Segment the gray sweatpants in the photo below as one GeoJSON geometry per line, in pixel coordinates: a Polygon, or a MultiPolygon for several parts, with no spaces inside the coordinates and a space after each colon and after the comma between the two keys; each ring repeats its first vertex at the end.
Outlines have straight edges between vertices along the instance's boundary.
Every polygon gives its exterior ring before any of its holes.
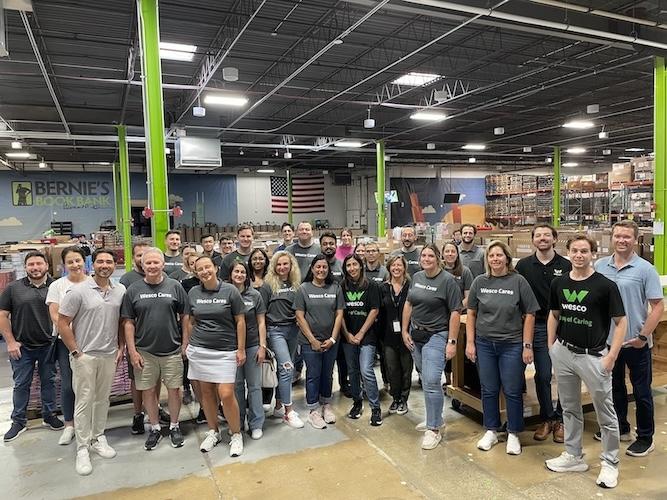
{"type": "Polygon", "coordinates": [[[549,351],[557,380],[558,393],[563,410],[564,435],[566,452],[577,457],[582,456],[582,438],[584,426],[583,411],[581,401],[581,381],[585,384],[591,397],[601,431],[602,445],[601,459],[613,465],[618,464],[619,442],[620,437],[617,416],[613,406],[611,373],[604,373],[601,366],[601,358],[586,354],[577,354],[572,352],[557,340],[549,351]]]}

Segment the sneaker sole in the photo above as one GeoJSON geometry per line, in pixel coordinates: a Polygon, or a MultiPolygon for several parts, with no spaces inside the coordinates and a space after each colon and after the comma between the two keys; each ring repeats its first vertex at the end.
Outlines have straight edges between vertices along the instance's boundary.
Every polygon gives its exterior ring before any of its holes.
{"type": "Polygon", "coordinates": [[[360,419],[361,415],[362,414],[353,415],[349,415],[348,413],[347,418],[355,420],[360,419]]]}
{"type": "Polygon", "coordinates": [[[584,472],[588,471],[589,467],[587,464],[583,464],[571,467],[558,467],[550,466],[545,461],[545,467],[549,470],[553,472],[561,473],[572,472],[584,472]]]}
{"type": "Polygon", "coordinates": [[[13,441],[18,438],[21,434],[25,432],[28,429],[25,427],[19,431],[14,437],[8,439],[6,438],[5,437],[4,442],[9,442],[13,441]]]}
{"type": "Polygon", "coordinates": [[[388,411],[389,414],[397,414],[398,412],[398,410],[394,410],[390,409],[388,411]]]}
{"type": "Polygon", "coordinates": [[[427,446],[423,446],[425,445],[423,443],[421,447],[423,450],[432,450],[434,449],[440,444],[441,440],[440,438],[435,444],[427,446]]]}
{"type": "Polygon", "coordinates": [[[154,446],[150,447],[148,447],[145,445],[144,444],[144,449],[148,451],[150,451],[157,447],[162,438],[160,437],[154,446]]]}
{"type": "Polygon", "coordinates": [[[396,414],[400,415],[404,415],[408,413],[408,410],[403,410],[405,411],[397,411],[396,414]]]}
{"type": "Polygon", "coordinates": [[[145,429],[141,431],[133,429],[131,429],[131,433],[132,435],[136,435],[145,434],[145,429]]]}
{"type": "Polygon", "coordinates": [[[618,483],[617,481],[612,484],[607,484],[604,482],[597,482],[596,480],[596,483],[599,487],[607,489],[612,489],[616,487],[618,483]]]}
{"type": "Polygon", "coordinates": [[[376,427],[381,426],[383,423],[383,421],[378,421],[380,422],[370,422],[370,425],[376,427]]]}
{"type": "Polygon", "coordinates": [[[181,444],[171,442],[171,446],[174,448],[179,448],[184,446],[185,441],[184,441],[180,443],[181,444]]]}
{"type": "Polygon", "coordinates": [[[653,442],[651,445],[646,451],[642,452],[634,452],[629,450],[626,450],[626,455],[634,457],[644,457],[646,456],[655,449],[655,445],[653,442]]]}
{"type": "Polygon", "coordinates": [[[478,444],[477,447],[479,450],[484,451],[490,451],[499,441],[497,440],[491,444],[487,447],[483,447],[478,444]]]}

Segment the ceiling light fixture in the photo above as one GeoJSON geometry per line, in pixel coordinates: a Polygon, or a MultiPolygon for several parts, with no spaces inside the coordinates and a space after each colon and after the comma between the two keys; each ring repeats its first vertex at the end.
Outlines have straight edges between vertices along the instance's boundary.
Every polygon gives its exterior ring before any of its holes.
{"type": "Polygon", "coordinates": [[[504,135],[505,131],[504,127],[498,127],[494,128],[494,135],[504,135]]]}
{"type": "Polygon", "coordinates": [[[15,150],[19,150],[22,149],[22,142],[20,141],[12,141],[11,144],[11,148],[15,150]]]}
{"type": "Polygon", "coordinates": [[[476,158],[472,157],[471,157],[469,158],[468,159],[468,163],[474,163],[476,162],[476,158]]]}
{"type": "Polygon", "coordinates": [[[526,153],[531,153],[532,151],[532,147],[528,146],[524,146],[526,147],[523,147],[523,152],[526,153]]]}
{"type": "Polygon", "coordinates": [[[415,72],[411,72],[407,74],[400,77],[392,82],[392,84],[410,86],[421,86],[426,85],[435,81],[443,77],[441,75],[415,72]]]}
{"type": "Polygon", "coordinates": [[[244,106],[248,103],[248,99],[242,96],[223,95],[217,94],[210,94],[210,93],[205,96],[204,101],[205,104],[209,104],[238,107],[244,106]]]}
{"type": "Polygon", "coordinates": [[[42,160],[38,165],[40,169],[46,169],[48,166],[46,162],[45,163],[43,159],[42,160]]]}
{"type": "Polygon", "coordinates": [[[371,129],[375,127],[375,120],[371,118],[371,111],[370,106],[367,111],[367,118],[364,120],[363,124],[364,128],[369,129],[371,129]]]}
{"type": "Polygon", "coordinates": [[[566,167],[568,168],[573,167],[577,167],[579,164],[576,162],[566,162],[562,164],[562,167],[566,167]]]}
{"type": "Polygon", "coordinates": [[[472,143],[470,143],[463,146],[462,145],[462,149],[467,150],[481,151],[486,149],[486,145],[482,144],[472,143]]]}
{"type": "Polygon", "coordinates": [[[608,132],[604,131],[600,131],[602,132],[599,132],[598,137],[600,139],[607,139],[609,136],[608,132]]]}
{"type": "Polygon", "coordinates": [[[625,151],[628,152],[642,152],[646,150],[644,148],[632,147],[630,148],[626,148],[625,151]]]}
{"type": "Polygon", "coordinates": [[[182,61],[191,62],[193,59],[198,46],[166,42],[160,42],[160,58],[165,59],[182,61]]]}
{"type": "Polygon", "coordinates": [[[563,124],[562,127],[566,128],[577,129],[586,129],[591,128],[595,126],[592,121],[584,120],[572,120],[563,124]]]}
{"type": "Polygon", "coordinates": [[[29,152],[8,152],[4,154],[7,158],[18,159],[26,159],[30,157],[31,156],[29,152]]]}
{"type": "Polygon", "coordinates": [[[339,147],[360,148],[363,146],[363,142],[356,140],[341,140],[337,142],[336,141],[335,146],[339,147]]]}
{"type": "Polygon", "coordinates": [[[347,164],[347,167],[350,168],[354,168],[355,164],[352,162],[351,162],[347,164]]]}
{"type": "Polygon", "coordinates": [[[612,151],[611,149],[603,149],[602,152],[603,155],[608,156],[606,155],[611,155],[612,151]]]}
{"type": "Polygon", "coordinates": [[[283,156],[285,160],[286,159],[292,159],[292,153],[288,151],[286,151],[283,156]]]}
{"type": "Polygon", "coordinates": [[[275,170],[273,169],[259,169],[258,168],[257,173],[264,173],[268,174],[275,173],[275,170]]]}
{"type": "Polygon", "coordinates": [[[570,148],[566,149],[566,152],[572,154],[582,154],[586,152],[586,149],[581,147],[572,147],[574,148],[570,148]]]}
{"type": "Polygon", "coordinates": [[[627,156],[619,156],[618,159],[621,160],[633,160],[634,158],[635,157],[627,156]]]}
{"type": "Polygon", "coordinates": [[[267,160],[262,160],[262,164],[263,166],[267,166],[269,165],[269,161],[267,160]]]}
{"type": "Polygon", "coordinates": [[[447,119],[447,115],[441,112],[425,111],[420,111],[413,113],[410,117],[411,119],[416,120],[427,121],[431,121],[435,122],[440,121],[447,119]]]}
{"type": "Polygon", "coordinates": [[[239,155],[242,156],[245,154],[242,148],[239,150],[239,155]]]}
{"type": "Polygon", "coordinates": [[[428,150],[435,150],[436,148],[436,144],[434,143],[427,143],[426,148],[428,150]]]}

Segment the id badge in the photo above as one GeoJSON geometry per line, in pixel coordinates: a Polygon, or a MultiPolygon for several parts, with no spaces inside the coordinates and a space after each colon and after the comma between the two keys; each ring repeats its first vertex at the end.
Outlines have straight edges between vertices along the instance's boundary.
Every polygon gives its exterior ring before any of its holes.
{"type": "Polygon", "coordinates": [[[394,333],[400,333],[401,331],[401,329],[400,322],[396,320],[394,321],[393,322],[393,329],[394,333]]]}

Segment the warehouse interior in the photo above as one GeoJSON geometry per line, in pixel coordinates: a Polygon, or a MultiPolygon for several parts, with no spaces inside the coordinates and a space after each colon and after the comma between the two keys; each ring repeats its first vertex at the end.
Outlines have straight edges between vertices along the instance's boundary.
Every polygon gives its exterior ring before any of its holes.
{"type": "MultiPolygon", "coordinates": [[[[611,254],[610,226],[629,217],[642,227],[636,252],[667,276],[667,37],[667,1],[431,0],[0,0],[0,273],[3,285],[22,274],[22,254],[35,247],[50,254],[52,275],[60,277],[59,253],[75,234],[118,252],[118,271],[131,269],[131,242],[145,239],[164,249],[163,234],[169,229],[180,230],[182,242],[197,244],[202,234],[235,234],[239,223],[255,226],[255,244],[271,252],[279,243],[282,222],[311,221],[315,230],[351,228],[355,242],[377,240],[384,255],[400,246],[400,226],[414,224],[421,243],[443,244],[462,223],[476,224],[479,244],[501,238],[518,258],[532,254],[530,228],[539,221],[559,227],[558,253],[564,254],[567,236],[585,230],[598,242],[600,256],[611,254]],[[322,179],[318,207],[300,204],[291,187],[300,179],[322,179]],[[283,178],[291,188],[280,193],[283,178]]],[[[176,451],[165,446],[148,456],[128,430],[129,404],[113,405],[109,423],[120,457],[86,478],[75,476],[69,449],[57,446],[51,430],[37,429],[19,442],[0,445],[4,468],[0,475],[12,498],[112,498],[253,498],[259,495],[284,498],[360,496],[366,498],[555,498],[568,495],[578,498],[665,498],[663,467],[667,458],[667,339],[662,322],[654,351],[655,453],[621,464],[623,480],[617,489],[599,492],[592,472],[564,477],[550,474],[542,462],[561,448],[549,441],[528,443],[521,457],[507,457],[502,449],[485,454],[473,447],[482,426],[478,412],[447,400],[445,440],[435,453],[420,450],[414,428],[425,412],[415,372],[413,405],[407,416],[391,416],[380,429],[342,418],[324,433],[307,427],[296,440],[291,429],[267,418],[267,433],[238,460],[220,451],[203,456],[195,446],[176,451]]],[[[12,371],[3,351],[0,372],[0,430],[10,427],[12,371]]],[[[594,413],[586,412],[587,457],[598,456],[594,413]]],[[[194,443],[203,431],[193,425],[184,429],[194,443]]],[[[182,420],[195,418],[196,406],[183,408],[182,420]]],[[[342,395],[334,404],[343,416],[348,404],[342,395]]],[[[295,403],[306,408],[300,385],[295,403]]]]}

